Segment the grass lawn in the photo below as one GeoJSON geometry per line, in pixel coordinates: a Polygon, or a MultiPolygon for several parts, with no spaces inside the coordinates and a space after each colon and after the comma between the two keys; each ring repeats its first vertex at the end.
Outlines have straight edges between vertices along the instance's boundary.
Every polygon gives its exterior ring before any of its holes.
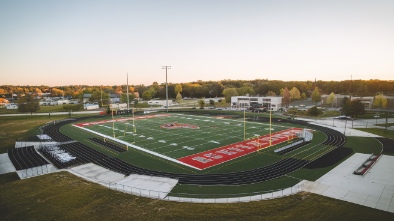
{"type": "Polygon", "coordinates": [[[8,191],[0,191],[0,209],[1,219],[5,221],[12,220],[96,220],[221,220],[227,221],[232,220],[328,220],[393,220],[393,214],[386,212],[346,202],[308,193],[302,193],[283,198],[244,203],[216,204],[181,203],[164,201],[145,198],[114,191],[94,183],[89,182],[65,172],[61,172],[28,179],[0,184],[0,188],[8,191]]]}
{"type": "MultiPolygon", "coordinates": [[[[53,106],[40,106],[40,108],[37,112],[37,113],[41,113],[58,112],[63,112],[67,111],[63,108],[63,105],[55,105],[53,106]]],[[[22,113],[17,110],[10,110],[3,108],[0,109],[0,114],[15,114],[22,113]]],[[[28,112],[27,114],[29,114],[28,112]]],[[[33,114],[34,116],[34,113],[33,114]]]]}
{"type": "MultiPolygon", "coordinates": [[[[48,116],[42,116],[35,115],[31,116],[0,116],[0,138],[1,142],[0,149],[0,153],[5,153],[10,148],[15,147],[15,142],[39,134],[39,127],[51,121],[64,119],[69,117],[66,115],[53,115],[49,118],[48,116]]],[[[77,115],[74,116],[77,117],[77,115]]]]}
{"type": "Polygon", "coordinates": [[[380,142],[374,138],[370,137],[347,137],[346,143],[343,145],[346,147],[352,148],[354,152],[368,154],[379,154],[382,150],[382,146],[380,142]]]}
{"type": "Polygon", "coordinates": [[[386,123],[382,124],[376,124],[376,126],[380,126],[385,127],[387,124],[388,127],[393,126],[394,126],[394,123],[389,123],[385,124],[386,123]]]}
{"type": "Polygon", "coordinates": [[[387,130],[379,128],[357,128],[355,129],[359,130],[375,134],[380,136],[389,138],[394,139],[394,130],[387,130]]]}

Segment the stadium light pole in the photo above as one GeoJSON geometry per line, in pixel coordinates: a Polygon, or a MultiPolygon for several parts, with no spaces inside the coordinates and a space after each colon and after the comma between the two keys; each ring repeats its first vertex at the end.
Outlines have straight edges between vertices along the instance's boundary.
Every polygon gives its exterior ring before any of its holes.
{"type": "Polygon", "coordinates": [[[102,85],[100,86],[101,96],[101,104],[102,106],[100,107],[103,107],[103,103],[102,92],[102,85]]]}
{"type": "Polygon", "coordinates": [[[127,98],[127,114],[129,114],[129,93],[128,78],[128,72],[127,75],[127,82],[126,86],[127,98]]]}
{"type": "Polygon", "coordinates": [[[172,66],[161,66],[163,67],[161,68],[166,70],[166,112],[168,112],[168,90],[167,75],[167,70],[172,68],[170,67],[172,66]]]}

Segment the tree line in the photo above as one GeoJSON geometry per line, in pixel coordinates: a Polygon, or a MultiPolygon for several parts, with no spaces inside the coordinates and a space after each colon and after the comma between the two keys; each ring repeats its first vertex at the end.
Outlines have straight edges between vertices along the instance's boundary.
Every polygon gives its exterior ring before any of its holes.
{"type": "MultiPolygon", "coordinates": [[[[387,95],[394,95],[394,81],[375,80],[319,81],[285,81],[273,80],[258,79],[254,80],[232,80],[210,81],[199,81],[184,83],[168,83],[168,95],[170,99],[174,99],[178,96],[184,98],[193,98],[228,97],[237,95],[272,96],[281,95],[289,93],[293,99],[302,99],[307,97],[311,97],[317,87],[320,94],[351,94],[354,96],[374,96],[380,93],[387,95]]],[[[35,94],[39,96],[46,93],[53,97],[60,97],[62,96],[76,99],[80,98],[83,94],[91,94],[100,92],[100,94],[125,94],[127,90],[127,85],[121,85],[106,86],[98,85],[94,86],[84,85],[75,85],[51,87],[47,86],[24,86],[2,85],[0,88],[0,97],[7,97],[18,96],[26,94],[35,94]]],[[[165,99],[166,95],[165,83],[154,82],[150,85],[129,85],[128,89],[133,99],[135,95],[147,100],[154,98],[165,99]]]]}

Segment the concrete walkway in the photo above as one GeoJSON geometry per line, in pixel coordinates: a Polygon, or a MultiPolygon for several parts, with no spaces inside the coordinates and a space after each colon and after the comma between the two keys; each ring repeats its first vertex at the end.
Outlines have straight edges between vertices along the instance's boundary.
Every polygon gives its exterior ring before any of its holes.
{"type": "Polygon", "coordinates": [[[16,170],[16,169],[9,158],[8,153],[3,153],[5,154],[0,154],[0,175],[3,174],[13,172],[17,171],[16,170]]]}
{"type": "Polygon", "coordinates": [[[394,213],[394,156],[389,156],[383,155],[369,171],[365,176],[357,175],[353,174],[354,170],[358,168],[371,155],[367,154],[363,154],[357,153],[314,182],[304,181],[304,185],[302,186],[302,190],[345,201],[373,208],[394,213]]]}
{"type": "MultiPolygon", "coordinates": [[[[380,137],[380,136],[370,133],[358,130],[356,129],[359,128],[380,128],[384,129],[384,127],[379,126],[375,126],[376,120],[374,119],[356,120],[352,121],[348,120],[343,120],[335,119],[331,117],[331,118],[318,119],[302,118],[296,118],[297,120],[301,120],[309,122],[309,123],[318,125],[333,129],[346,135],[347,136],[373,137],[380,137]]],[[[385,119],[379,119],[378,124],[381,123],[385,123],[385,119]]],[[[394,118],[389,118],[388,121],[390,123],[394,123],[394,118]]],[[[387,129],[391,130],[394,129],[394,127],[390,127],[387,129]]]]}
{"type": "Polygon", "coordinates": [[[93,182],[98,183],[112,189],[136,195],[143,196],[151,198],[157,198],[162,199],[166,198],[168,193],[175,187],[178,182],[178,180],[168,178],[160,177],[147,176],[143,175],[132,174],[128,176],[115,172],[111,171],[107,169],[92,163],[86,164],[74,167],[65,171],[68,171],[73,174],[93,182]]]}

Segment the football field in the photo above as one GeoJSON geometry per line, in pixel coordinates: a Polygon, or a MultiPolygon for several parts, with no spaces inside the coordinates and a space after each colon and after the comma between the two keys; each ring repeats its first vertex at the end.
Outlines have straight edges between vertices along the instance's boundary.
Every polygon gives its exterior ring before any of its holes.
{"type": "Polygon", "coordinates": [[[112,119],[90,122],[80,123],[73,125],[77,127],[95,134],[101,137],[112,140],[120,144],[126,148],[135,148],[171,161],[191,167],[199,170],[211,167],[268,147],[290,140],[302,129],[298,128],[291,128],[281,125],[272,125],[246,121],[242,118],[233,118],[230,116],[208,116],[167,113],[163,114],[155,114],[136,116],[135,118],[129,117],[116,117],[112,119]]]}

